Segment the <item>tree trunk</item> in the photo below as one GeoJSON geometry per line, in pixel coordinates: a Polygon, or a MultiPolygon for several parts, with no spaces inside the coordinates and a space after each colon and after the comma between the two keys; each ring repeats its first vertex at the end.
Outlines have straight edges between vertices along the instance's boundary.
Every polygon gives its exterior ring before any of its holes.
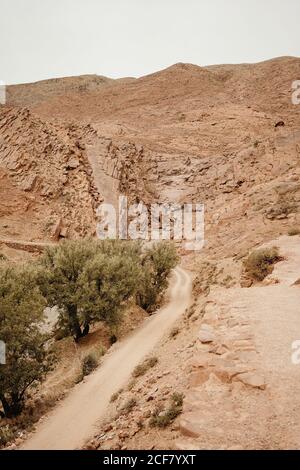
{"type": "Polygon", "coordinates": [[[0,400],[2,404],[4,412],[5,417],[8,418],[12,418],[19,415],[23,409],[23,402],[16,395],[12,396],[11,403],[7,400],[5,396],[1,394],[0,396],[0,400]]]}
{"type": "Polygon", "coordinates": [[[9,417],[10,411],[10,407],[7,400],[6,400],[5,396],[1,394],[0,397],[0,398],[4,412],[5,417],[9,417]]]}
{"type": "Polygon", "coordinates": [[[90,328],[89,323],[86,322],[84,325],[83,332],[82,331],[82,336],[84,336],[88,335],[89,331],[90,328]]]}
{"type": "Polygon", "coordinates": [[[70,321],[70,328],[74,337],[75,342],[78,342],[81,337],[82,337],[82,333],[80,325],[77,314],[77,306],[75,305],[70,305],[67,310],[68,310],[69,317],[70,321]]]}

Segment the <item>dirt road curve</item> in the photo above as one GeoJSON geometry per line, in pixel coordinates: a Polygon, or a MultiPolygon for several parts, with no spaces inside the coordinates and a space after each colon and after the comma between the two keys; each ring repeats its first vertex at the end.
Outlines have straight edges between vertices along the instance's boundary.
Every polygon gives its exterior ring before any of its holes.
{"type": "Polygon", "coordinates": [[[90,436],[91,438],[96,430],[97,421],[104,417],[111,395],[120,389],[128,380],[135,366],[139,364],[143,358],[153,350],[155,346],[172,325],[184,312],[191,302],[191,277],[180,268],[176,268],[170,290],[170,302],[156,314],[147,319],[142,325],[123,341],[116,344],[110,353],[105,358],[102,365],[82,383],[77,385],[68,396],[48,416],[44,421],[37,425],[36,432],[22,445],[21,450],[50,450],[73,449],[81,447],[90,436]]]}

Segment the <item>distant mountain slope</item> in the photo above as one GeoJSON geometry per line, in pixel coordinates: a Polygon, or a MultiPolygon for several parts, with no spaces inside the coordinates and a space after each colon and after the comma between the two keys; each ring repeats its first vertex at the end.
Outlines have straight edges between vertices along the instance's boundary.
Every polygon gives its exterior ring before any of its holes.
{"type": "MultiPolygon", "coordinates": [[[[107,169],[109,177],[117,178],[115,186],[126,193],[134,199],[146,201],[201,202],[206,204],[206,223],[207,249],[235,251],[239,240],[239,249],[263,241],[267,233],[273,238],[282,225],[297,222],[299,202],[298,184],[300,176],[300,107],[292,104],[292,82],[300,78],[300,58],[282,57],[256,64],[220,65],[205,67],[180,63],[138,79],[111,80],[103,77],[85,76],[51,80],[8,88],[8,102],[28,107],[32,118],[56,129],[66,129],[69,122],[74,126],[73,137],[89,124],[96,131],[91,133],[88,154],[99,158],[100,166],[107,169]]],[[[32,144],[28,140],[28,149],[41,138],[35,135],[34,126],[25,128],[28,136],[32,132],[32,144]]],[[[61,151],[61,162],[65,161],[64,146],[61,151]]],[[[22,122],[16,131],[22,133],[22,122]]],[[[8,175],[13,178],[12,169],[8,175]]]]}
{"type": "Polygon", "coordinates": [[[42,102],[54,96],[59,96],[71,93],[81,93],[89,91],[95,91],[104,86],[108,86],[114,84],[114,80],[106,77],[95,75],[83,75],[76,77],[69,77],[50,79],[32,83],[16,85],[12,85],[8,87],[8,101],[10,105],[25,106],[32,106],[33,104],[42,102]]]}

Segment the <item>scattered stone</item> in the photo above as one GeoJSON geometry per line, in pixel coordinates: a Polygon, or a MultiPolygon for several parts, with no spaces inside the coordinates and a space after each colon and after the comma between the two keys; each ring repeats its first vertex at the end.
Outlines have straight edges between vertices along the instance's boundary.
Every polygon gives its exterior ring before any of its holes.
{"type": "Polygon", "coordinates": [[[199,353],[197,356],[193,357],[191,361],[190,360],[190,365],[194,368],[206,368],[209,364],[209,358],[207,354],[203,353],[199,353]]]}
{"type": "Polygon", "coordinates": [[[66,168],[68,170],[77,169],[80,164],[79,160],[77,160],[79,159],[75,157],[70,159],[69,160],[67,163],[66,168]]]}
{"type": "Polygon", "coordinates": [[[203,427],[202,423],[203,419],[203,416],[201,412],[191,412],[189,413],[185,413],[185,415],[180,419],[179,424],[179,428],[181,432],[184,436],[196,438],[200,437],[200,436],[203,431],[203,427]]]}
{"type": "Polygon", "coordinates": [[[203,324],[198,334],[198,339],[199,339],[201,343],[205,344],[214,342],[216,340],[216,336],[214,332],[214,330],[210,325],[204,324],[203,324]]]}
{"type": "Polygon", "coordinates": [[[106,433],[112,430],[113,428],[112,424],[108,424],[104,426],[103,431],[106,433]]]}
{"type": "Polygon", "coordinates": [[[204,369],[196,372],[192,372],[190,375],[190,385],[193,387],[195,387],[203,384],[209,379],[210,371],[209,369],[204,369]]]}
{"type": "Polygon", "coordinates": [[[58,241],[60,237],[61,232],[63,228],[63,222],[61,218],[60,218],[55,225],[52,232],[52,238],[54,241],[58,241]]]}
{"type": "Polygon", "coordinates": [[[265,378],[257,374],[248,372],[250,373],[243,373],[236,376],[236,380],[237,380],[241,382],[245,385],[263,390],[266,388],[265,378]]]}
{"type": "Polygon", "coordinates": [[[247,277],[242,277],[240,282],[240,286],[243,288],[250,288],[253,284],[253,280],[247,277]]]}

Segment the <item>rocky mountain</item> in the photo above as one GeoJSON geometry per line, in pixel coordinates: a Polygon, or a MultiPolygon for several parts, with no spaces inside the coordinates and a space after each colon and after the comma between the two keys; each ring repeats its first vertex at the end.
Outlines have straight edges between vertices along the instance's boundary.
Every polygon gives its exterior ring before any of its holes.
{"type": "MultiPolygon", "coordinates": [[[[8,87],[8,104],[16,115],[28,114],[35,123],[32,127],[27,116],[24,126],[29,128],[28,138],[35,142],[37,152],[33,159],[37,161],[37,153],[46,152],[47,159],[56,157],[58,166],[69,159],[68,152],[85,153],[70,136],[67,123],[75,126],[72,135],[80,134],[85,138],[89,124],[89,151],[103,175],[103,193],[107,192],[104,174],[113,179],[115,191],[127,192],[134,199],[142,200],[147,203],[156,201],[205,203],[206,209],[206,230],[207,248],[212,256],[225,246],[228,253],[235,254],[238,240],[239,250],[264,240],[268,232],[271,238],[279,229],[282,220],[295,218],[299,201],[300,107],[292,104],[292,83],[300,76],[300,58],[283,57],[257,64],[225,65],[202,67],[189,64],[177,64],[159,72],[138,79],[110,80],[103,77],[89,76],[50,80],[34,84],[8,87]],[[45,133],[42,126],[49,128],[63,140],[62,147],[55,143],[53,152],[47,138],[44,146],[45,133]],[[35,126],[40,129],[37,136],[29,135],[35,126]],[[29,111],[20,111],[20,106],[26,106],[29,111]]],[[[83,172],[77,168],[70,171],[61,167],[57,171],[71,175],[83,172]]],[[[92,196],[88,190],[79,190],[86,199],[92,196]]],[[[87,229],[81,227],[70,231],[83,234],[87,229]]],[[[14,151],[22,161],[24,152],[19,149],[14,151]]],[[[10,179],[16,180],[12,170],[7,169],[10,179]]],[[[72,215],[82,213],[76,206],[72,215]]],[[[6,160],[2,149],[1,160],[6,160]]],[[[13,127],[8,132],[16,133],[13,127]]],[[[97,189],[101,193],[101,182],[97,189]]]]}

